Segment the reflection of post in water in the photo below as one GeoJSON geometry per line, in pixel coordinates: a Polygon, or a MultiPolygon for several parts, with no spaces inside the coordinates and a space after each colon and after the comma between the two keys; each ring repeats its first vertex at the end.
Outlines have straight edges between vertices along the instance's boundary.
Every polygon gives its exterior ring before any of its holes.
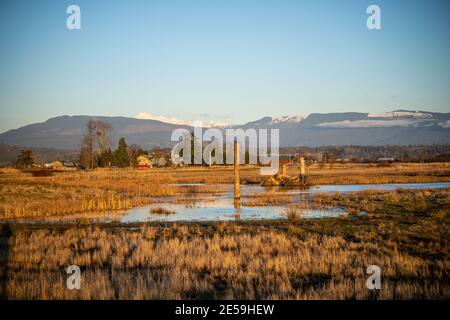
{"type": "Polygon", "coordinates": [[[303,192],[300,192],[299,197],[300,197],[299,201],[300,205],[304,205],[307,200],[307,198],[306,200],[303,192]]]}
{"type": "Polygon", "coordinates": [[[235,220],[240,220],[240,209],[241,205],[240,200],[240,183],[239,152],[239,145],[237,141],[235,139],[234,144],[234,196],[235,220]]]}
{"type": "Polygon", "coordinates": [[[300,157],[300,176],[301,182],[304,186],[306,183],[306,179],[305,164],[304,157],[300,157]]]}
{"type": "Polygon", "coordinates": [[[237,141],[235,139],[234,144],[234,199],[240,199],[240,182],[239,153],[239,145],[237,141]]]}
{"type": "Polygon", "coordinates": [[[234,203],[235,212],[234,217],[235,221],[239,221],[241,219],[240,206],[241,208],[240,201],[241,200],[235,200],[234,203]]]}
{"type": "Polygon", "coordinates": [[[240,220],[241,216],[240,210],[241,208],[241,204],[240,199],[234,199],[234,206],[235,212],[234,216],[235,220],[240,220]]]}
{"type": "Polygon", "coordinates": [[[8,267],[10,251],[10,240],[12,233],[9,224],[5,224],[0,227],[0,279],[1,283],[0,300],[4,300],[8,299],[7,291],[8,277],[8,267]]]}

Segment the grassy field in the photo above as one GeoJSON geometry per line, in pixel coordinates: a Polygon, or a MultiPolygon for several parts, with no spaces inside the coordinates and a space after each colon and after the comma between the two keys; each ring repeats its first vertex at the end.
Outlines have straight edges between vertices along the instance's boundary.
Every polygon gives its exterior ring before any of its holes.
{"type": "Polygon", "coordinates": [[[19,225],[3,226],[1,241],[2,296],[12,299],[221,299],[227,298],[244,299],[450,299],[449,221],[450,203],[449,190],[420,191],[378,192],[359,192],[346,195],[319,196],[316,200],[324,205],[335,202],[343,206],[354,207],[364,199],[366,206],[372,206],[374,210],[364,215],[356,214],[333,219],[215,223],[139,224],[126,226],[117,225],[66,226],[62,225],[19,225]],[[81,289],[70,291],[65,286],[65,268],[72,264],[80,265],[82,272],[81,289]],[[382,289],[377,293],[366,288],[366,267],[374,264],[381,268],[382,289]]]}
{"type": "MultiPolygon", "coordinates": [[[[172,198],[173,203],[184,197],[183,193],[213,193],[221,190],[207,185],[232,183],[234,178],[232,167],[207,167],[164,168],[145,170],[120,169],[106,170],[57,172],[50,176],[37,177],[14,169],[0,169],[0,220],[11,219],[39,219],[44,217],[65,215],[78,213],[101,212],[126,209],[158,201],[158,197],[166,196],[172,198]],[[203,183],[207,186],[198,186],[188,189],[177,187],[181,183],[203,183]]],[[[324,169],[315,165],[308,167],[308,182],[315,185],[326,184],[355,184],[433,182],[450,181],[450,163],[434,163],[432,164],[398,164],[387,167],[365,164],[327,164],[324,169]]],[[[241,170],[241,183],[259,183],[266,178],[259,175],[259,168],[252,166],[243,166],[241,170]]],[[[298,168],[290,167],[287,173],[292,175],[298,174],[298,168]]],[[[246,200],[248,205],[258,205],[258,200],[246,200]]]]}
{"type": "MultiPolygon", "coordinates": [[[[242,200],[242,206],[258,206],[277,205],[285,207],[287,220],[192,223],[78,224],[42,224],[0,223],[0,298],[19,299],[372,299],[450,299],[450,263],[449,256],[450,188],[431,190],[364,191],[349,193],[317,193],[301,204],[292,196],[267,192],[246,195],[242,200]],[[338,218],[316,219],[303,219],[303,210],[310,207],[323,208],[342,208],[350,214],[338,218]],[[366,289],[366,267],[377,264],[381,269],[382,290],[374,291],[366,289]],[[82,273],[81,290],[68,290],[65,285],[67,277],[66,268],[73,264],[80,266],[82,273]]],[[[193,168],[138,170],[107,170],[60,172],[39,177],[12,169],[0,169],[0,219],[36,219],[81,213],[100,214],[160,201],[161,197],[172,203],[187,201],[192,193],[208,196],[225,191],[218,184],[232,183],[232,168],[202,168],[193,168]],[[205,183],[187,188],[175,185],[182,183],[205,183]]],[[[389,167],[369,165],[336,165],[324,168],[312,167],[308,169],[310,184],[431,182],[449,181],[449,164],[400,164],[389,167]]],[[[260,183],[258,167],[242,167],[242,183],[260,183]]],[[[156,205],[153,213],[165,215],[173,213],[156,205]]],[[[297,168],[288,168],[288,174],[296,174],[297,168]]]]}

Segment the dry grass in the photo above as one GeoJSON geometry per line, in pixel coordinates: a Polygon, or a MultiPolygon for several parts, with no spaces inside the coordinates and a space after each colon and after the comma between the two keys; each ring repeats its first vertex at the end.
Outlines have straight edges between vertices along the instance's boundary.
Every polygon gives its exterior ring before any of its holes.
{"type": "Polygon", "coordinates": [[[0,294],[11,299],[226,299],[366,299],[374,298],[374,293],[366,288],[366,267],[373,264],[380,266],[382,273],[382,290],[375,295],[381,299],[450,299],[449,231],[450,227],[450,190],[401,190],[396,192],[368,191],[347,194],[319,195],[312,201],[325,206],[330,204],[351,208],[372,206],[374,210],[366,214],[333,219],[290,219],[290,221],[164,224],[141,224],[128,229],[122,225],[118,228],[100,227],[31,226],[13,225],[9,234],[3,225],[0,240],[0,294]],[[65,286],[66,275],[65,268],[72,264],[79,265],[82,271],[81,290],[69,291],[65,286]]]}
{"type": "MultiPolygon", "coordinates": [[[[34,177],[29,173],[25,173],[12,169],[0,169],[0,220],[40,219],[44,217],[67,215],[80,213],[103,212],[114,210],[122,210],[141,205],[157,202],[157,197],[172,197],[174,202],[183,200],[187,194],[214,194],[224,192],[224,188],[211,185],[233,183],[233,173],[232,166],[208,167],[165,168],[145,170],[136,170],[128,169],[58,172],[50,176],[34,177]],[[174,185],[181,183],[205,183],[210,185],[180,187],[174,185]]],[[[398,164],[391,167],[378,167],[374,165],[335,165],[331,168],[320,169],[316,164],[308,168],[309,182],[313,184],[324,184],[418,182],[450,181],[449,163],[435,163],[433,164],[398,164]]],[[[292,198],[285,196],[267,196],[269,197],[249,199],[243,205],[252,206],[278,205],[290,203],[292,198]]],[[[243,166],[241,173],[242,183],[260,183],[259,168],[254,166],[243,166]]],[[[298,174],[298,168],[289,168],[288,173],[293,175],[298,174]]]]}
{"type": "Polygon", "coordinates": [[[157,174],[145,175],[137,171],[128,170],[120,171],[113,171],[101,170],[89,172],[72,172],[58,173],[49,177],[34,177],[29,174],[9,169],[3,172],[0,179],[0,220],[9,219],[37,219],[46,217],[88,212],[104,212],[114,210],[122,210],[137,206],[155,202],[154,197],[175,195],[177,189],[168,185],[164,178],[157,174]]]}
{"type": "Polygon", "coordinates": [[[253,207],[262,206],[278,206],[295,202],[295,197],[284,194],[278,193],[262,192],[264,193],[259,193],[251,194],[244,196],[245,200],[242,203],[243,206],[253,207]]]}
{"type": "Polygon", "coordinates": [[[358,192],[329,194],[329,193],[314,194],[309,204],[314,206],[337,207],[345,207],[348,212],[352,214],[357,214],[363,211],[369,214],[377,214],[382,210],[387,208],[391,212],[405,212],[425,214],[427,215],[431,213],[437,216],[446,216],[443,212],[446,208],[450,209],[450,189],[438,189],[404,190],[400,189],[395,191],[377,190],[367,190],[358,192]]]}
{"type": "MultiPolygon", "coordinates": [[[[450,181],[450,163],[426,163],[422,164],[416,163],[401,163],[386,167],[381,167],[375,164],[330,164],[324,168],[320,168],[317,163],[308,168],[308,182],[312,184],[372,184],[395,183],[421,183],[450,181]]],[[[298,169],[289,167],[288,174],[294,174],[298,169]]]]}
{"type": "Polygon", "coordinates": [[[158,208],[152,208],[150,209],[150,213],[155,214],[162,214],[164,215],[175,214],[176,212],[172,210],[161,207],[156,207],[158,208]]]}
{"type": "MultiPolygon", "coordinates": [[[[366,289],[366,267],[375,263],[382,269],[382,290],[377,294],[380,299],[450,299],[449,231],[450,227],[450,189],[432,190],[367,191],[344,194],[320,194],[313,197],[311,204],[318,206],[339,206],[354,214],[336,219],[292,219],[288,221],[258,222],[162,224],[141,224],[128,229],[123,224],[118,227],[34,226],[12,225],[11,235],[0,223],[0,295],[13,299],[192,299],[206,298],[225,299],[367,299],[373,297],[373,292],[366,289]],[[66,276],[65,269],[72,264],[80,265],[82,272],[81,290],[69,291],[65,286],[66,276]]],[[[2,217],[39,217],[86,210],[125,207],[153,201],[155,196],[178,196],[195,189],[172,187],[172,183],[186,183],[190,177],[217,182],[217,169],[186,169],[179,172],[167,169],[147,171],[119,170],[58,173],[50,177],[36,177],[8,169],[0,171],[0,210],[2,217]]],[[[420,173],[415,176],[405,175],[415,167],[409,165],[387,179],[413,178],[448,179],[445,167],[415,165],[420,173]]],[[[346,176],[347,168],[333,168],[332,180],[346,176]]],[[[367,180],[374,173],[393,168],[367,168],[367,180]]],[[[255,195],[248,201],[263,201],[255,195]]],[[[287,200],[272,196],[274,202],[287,200]]]]}
{"type": "MultiPolygon", "coordinates": [[[[387,167],[381,167],[376,164],[329,164],[322,168],[317,163],[307,167],[308,181],[311,184],[364,184],[387,183],[408,183],[437,182],[450,181],[450,163],[397,163],[387,167]]],[[[202,167],[189,167],[179,168],[175,170],[171,168],[165,168],[159,171],[161,174],[168,175],[177,183],[189,182],[194,183],[205,183],[210,184],[219,183],[233,183],[233,166],[213,166],[212,168],[202,167]]],[[[242,166],[241,171],[241,180],[245,183],[259,183],[268,177],[261,177],[259,168],[255,166],[242,166]]],[[[287,171],[287,175],[299,175],[299,168],[288,166],[287,171]]]]}
{"type": "MultiPolygon", "coordinates": [[[[427,298],[450,299],[448,251],[435,240],[431,245],[440,252],[440,257],[431,258],[424,254],[411,254],[401,248],[393,239],[383,242],[374,241],[370,233],[365,237],[355,231],[356,242],[349,240],[343,235],[321,235],[306,231],[308,225],[292,224],[287,228],[283,225],[276,228],[240,226],[232,223],[221,223],[208,226],[174,224],[171,228],[146,226],[138,230],[112,230],[96,228],[70,228],[66,230],[17,230],[9,240],[7,296],[11,299],[247,299],[366,299],[372,297],[373,292],[367,290],[365,268],[373,263],[379,265],[382,271],[382,288],[377,297],[381,299],[420,299],[427,298]],[[72,264],[79,265],[82,271],[81,290],[69,291],[65,286],[65,268],[72,264]]],[[[417,242],[418,251],[421,245],[417,242]]]]}
{"type": "Polygon", "coordinates": [[[287,218],[289,222],[298,222],[302,217],[302,211],[299,209],[295,207],[288,207],[285,211],[284,213],[287,218]]]}

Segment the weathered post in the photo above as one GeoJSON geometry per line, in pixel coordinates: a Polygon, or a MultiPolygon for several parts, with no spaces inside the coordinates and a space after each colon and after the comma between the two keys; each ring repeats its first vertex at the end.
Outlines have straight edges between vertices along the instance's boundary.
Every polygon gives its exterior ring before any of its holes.
{"type": "Polygon", "coordinates": [[[302,184],[306,184],[306,180],[305,165],[304,157],[300,157],[300,175],[302,184]]]}
{"type": "Polygon", "coordinates": [[[234,144],[234,175],[235,179],[234,184],[234,199],[240,199],[240,180],[239,161],[239,145],[237,141],[235,139],[234,144]]]}

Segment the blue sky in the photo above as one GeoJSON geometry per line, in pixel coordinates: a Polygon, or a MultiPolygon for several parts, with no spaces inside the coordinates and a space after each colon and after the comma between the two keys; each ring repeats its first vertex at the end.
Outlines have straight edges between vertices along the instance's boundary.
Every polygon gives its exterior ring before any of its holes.
{"type": "Polygon", "coordinates": [[[104,0],[38,1],[2,0],[0,7],[0,132],[60,115],[110,115],[133,116],[141,112],[192,120],[214,120],[229,123],[243,123],[264,116],[352,111],[373,112],[407,109],[449,112],[450,92],[450,1],[362,0],[296,0],[160,0],[104,0]],[[366,26],[366,7],[374,3],[381,7],[382,30],[368,30],[366,26]],[[66,7],[75,3],[81,7],[81,30],[70,31],[66,27],[66,7]]]}

